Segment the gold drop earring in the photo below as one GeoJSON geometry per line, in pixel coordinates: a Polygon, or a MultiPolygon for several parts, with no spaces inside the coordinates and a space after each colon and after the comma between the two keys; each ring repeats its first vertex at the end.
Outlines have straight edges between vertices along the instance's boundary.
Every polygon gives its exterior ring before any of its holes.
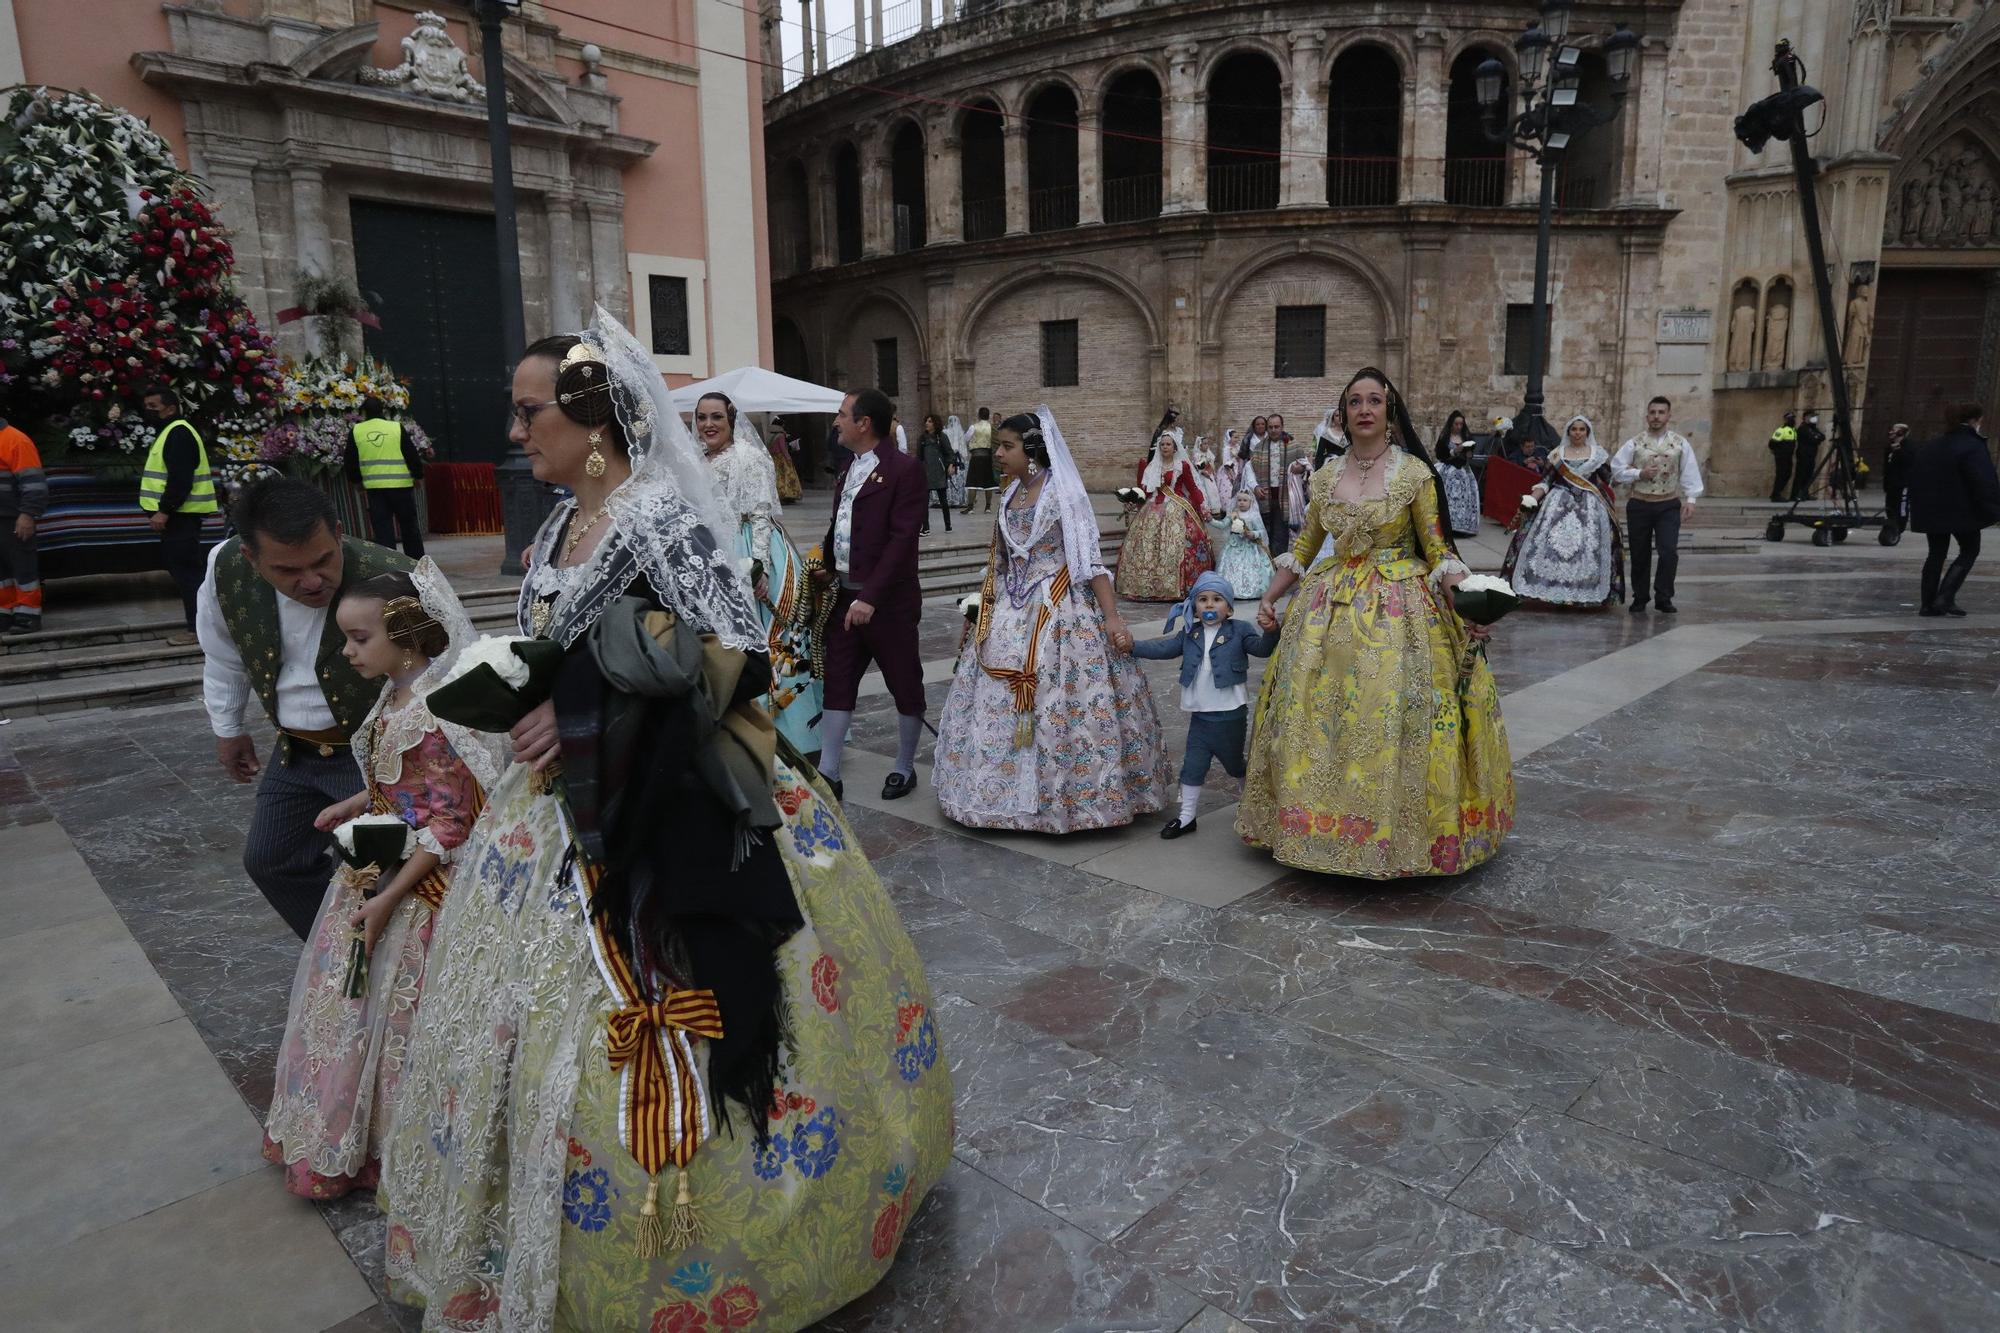
{"type": "Polygon", "coordinates": [[[604,476],[608,465],[600,448],[602,440],[602,430],[593,430],[588,438],[591,449],[584,466],[585,474],[594,479],[604,476]]]}

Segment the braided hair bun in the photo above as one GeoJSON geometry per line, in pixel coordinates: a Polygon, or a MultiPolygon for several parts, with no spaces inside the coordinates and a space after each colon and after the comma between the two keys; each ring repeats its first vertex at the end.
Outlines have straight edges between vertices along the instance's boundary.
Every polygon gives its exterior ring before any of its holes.
{"type": "Polygon", "coordinates": [[[1030,460],[1043,469],[1050,467],[1049,454],[1038,416],[1031,413],[1021,413],[1006,418],[1000,424],[999,429],[1010,430],[1020,435],[1030,460]]]}

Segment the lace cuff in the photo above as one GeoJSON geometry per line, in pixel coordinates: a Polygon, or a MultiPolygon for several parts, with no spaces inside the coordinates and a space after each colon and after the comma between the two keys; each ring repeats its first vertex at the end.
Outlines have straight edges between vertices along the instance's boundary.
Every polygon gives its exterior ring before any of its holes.
{"type": "Polygon", "coordinates": [[[453,849],[445,847],[429,827],[418,827],[414,830],[418,845],[438,858],[441,864],[450,864],[454,856],[453,849]]]}
{"type": "Polygon", "coordinates": [[[1470,575],[1471,571],[1463,562],[1454,557],[1449,557],[1439,562],[1431,571],[1428,577],[1432,587],[1441,590],[1444,578],[1452,574],[1470,575]]]}
{"type": "Polygon", "coordinates": [[[1292,552],[1288,550],[1273,560],[1274,568],[1288,571],[1296,575],[1302,576],[1305,572],[1300,562],[1292,552]]]}

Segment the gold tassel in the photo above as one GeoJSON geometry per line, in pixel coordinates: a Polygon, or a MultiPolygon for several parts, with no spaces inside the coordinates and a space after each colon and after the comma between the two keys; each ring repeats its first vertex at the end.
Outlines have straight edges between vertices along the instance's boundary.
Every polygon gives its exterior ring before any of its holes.
{"type": "Polygon", "coordinates": [[[666,1242],[671,1252],[678,1253],[696,1243],[702,1233],[692,1205],[688,1173],[684,1167],[679,1172],[677,1196],[673,1210],[671,1222],[666,1231],[666,1242]]]}
{"type": "Polygon", "coordinates": [[[636,1241],[637,1254],[643,1259],[660,1258],[665,1252],[665,1230],[659,1214],[659,1185],[656,1175],[648,1180],[646,1195],[639,1218],[636,1241]]]}

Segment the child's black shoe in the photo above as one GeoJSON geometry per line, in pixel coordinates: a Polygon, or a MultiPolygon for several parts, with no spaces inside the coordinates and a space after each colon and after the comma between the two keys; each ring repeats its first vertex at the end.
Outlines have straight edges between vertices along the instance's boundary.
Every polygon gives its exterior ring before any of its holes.
{"type": "Polygon", "coordinates": [[[1198,820],[1189,820],[1184,823],[1181,819],[1175,818],[1169,822],[1161,829],[1160,837],[1167,840],[1171,840],[1196,832],[1198,820]]]}

